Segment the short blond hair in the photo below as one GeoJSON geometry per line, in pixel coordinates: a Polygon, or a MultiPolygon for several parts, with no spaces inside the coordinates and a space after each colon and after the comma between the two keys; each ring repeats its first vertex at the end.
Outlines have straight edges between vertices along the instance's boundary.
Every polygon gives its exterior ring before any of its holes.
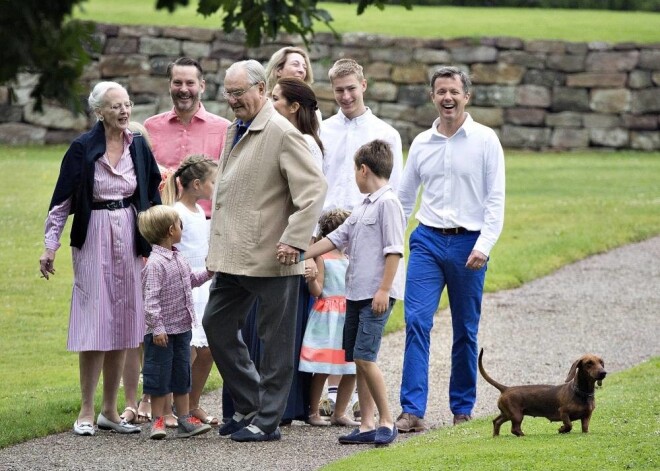
{"type": "Polygon", "coordinates": [[[363,67],[356,61],[353,59],[346,58],[337,60],[328,72],[328,76],[331,82],[335,79],[343,77],[350,75],[355,75],[359,81],[365,80],[364,79],[363,67]]]}
{"type": "Polygon", "coordinates": [[[170,227],[175,224],[180,222],[180,218],[178,213],[173,207],[165,205],[155,205],[145,211],[138,213],[138,228],[141,235],[152,245],[162,242],[168,235],[170,227]]]}

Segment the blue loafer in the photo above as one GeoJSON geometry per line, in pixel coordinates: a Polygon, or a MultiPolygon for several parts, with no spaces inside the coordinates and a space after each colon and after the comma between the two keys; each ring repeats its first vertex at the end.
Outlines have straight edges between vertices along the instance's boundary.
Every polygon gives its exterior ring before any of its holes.
{"type": "Polygon", "coordinates": [[[374,442],[376,446],[385,446],[393,442],[398,435],[398,431],[396,425],[392,429],[382,426],[384,427],[379,427],[376,431],[374,442]]]}
{"type": "Polygon", "coordinates": [[[270,433],[262,433],[254,432],[248,427],[244,427],[244,428],[230,435],[231,440],[239,442],[255,442],[276,441],[281,439],[281,433],[279,427],[270,433]]]}
{"type": "Polygon", "coordinates": [[[340,444],[371,444],[375,443],[376,434],[376,430],[361,432],[359,428],[355,428],[351,433],[339,437],[338,440],[340,444]]]}
{"type": "Polygon", "coordinates": [[[245,416],[244,418],[239,421],[234,420],[233,418],[219,428],[219,436],[225,436],[230,435],[241,430],[251,423],[251,418],[246,420],[245,416]]]}

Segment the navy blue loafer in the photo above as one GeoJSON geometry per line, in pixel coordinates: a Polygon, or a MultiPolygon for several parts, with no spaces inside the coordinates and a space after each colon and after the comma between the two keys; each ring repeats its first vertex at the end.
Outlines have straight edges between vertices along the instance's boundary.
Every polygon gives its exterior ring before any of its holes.
{"type": "Polygon", "coordinates": [[[230,435],[244,428],[250,424],[251,419],[244,418],[239,421],[237,421],[232,418],[224,424],[219,428],[219,436],[225,436],[230,435]]]}
{"type": "Polygon", "coordinates": [[[396,425],[392,429],[382,426],[384,427],[379,427],[376,431],[374,442],[376,446],[385,446],[393,442],[398,435],[398,431],[396,425]]]}
{"type": "Polygon", "coordinates": [[[339,437],[338,440],[340,444],[372,444],[375,442],[376,434],[376,430],[373,430],[364,432],[360,432],[359,428],[355,428],[351,433],[339,437]]]}
{"type": "Polygon", "coordinates": [[[255,442],[276,441],[281,439],[281,433],[279,427],[274,431],[270,433],[264,433],[254,432],[248,427],[244,427],[244,428],[230,435],[231,440],[239,442],[255,442]]]}

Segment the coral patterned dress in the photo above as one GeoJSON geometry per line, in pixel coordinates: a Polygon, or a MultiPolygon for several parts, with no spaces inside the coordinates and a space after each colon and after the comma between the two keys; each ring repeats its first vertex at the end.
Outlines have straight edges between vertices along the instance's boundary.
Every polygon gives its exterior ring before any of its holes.
{"type": "Polygon", "coordinates": [[[345,353],[342,347],[343,330],[346,312],[345,283],[345,277],[348,264],[348,259],[342,254],[332,252],[322,256],[325,268],[324,283],[322,293],[315,302],[310,313],[302,344],[299,370],[306,372],[330,374],[334,375],[355,374],[355,363],[345,361],[345,353]]]}

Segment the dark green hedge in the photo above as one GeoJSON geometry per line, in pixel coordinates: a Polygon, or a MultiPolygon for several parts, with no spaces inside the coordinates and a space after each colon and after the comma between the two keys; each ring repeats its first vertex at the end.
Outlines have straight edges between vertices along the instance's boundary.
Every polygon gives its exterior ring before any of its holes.
{"type": "MultiPolygon", "coordinates": [[[[578,9],[619,10],[660,12],[660,0],[412,0],[406,3],[417,5],[454,6],[507,7],[559,8],[578,9]]],[[[358,3],[354,0],[339,0],[334,3],[358,3]]],[[[403,2],[396,0],[384,1],[385,4],[398,4],[403,2]]]]}

